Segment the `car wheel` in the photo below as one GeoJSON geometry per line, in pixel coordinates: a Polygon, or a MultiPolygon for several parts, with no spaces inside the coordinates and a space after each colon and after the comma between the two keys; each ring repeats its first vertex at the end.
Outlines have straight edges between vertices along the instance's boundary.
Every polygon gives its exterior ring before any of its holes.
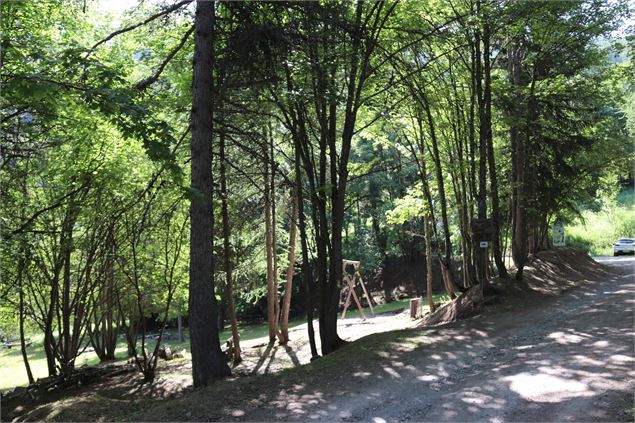
{"type": "Polygon", "coordinates": [[[619,253],[615,252],[614,252],[613,256],[615,257],[619,256],[619,253]]]}

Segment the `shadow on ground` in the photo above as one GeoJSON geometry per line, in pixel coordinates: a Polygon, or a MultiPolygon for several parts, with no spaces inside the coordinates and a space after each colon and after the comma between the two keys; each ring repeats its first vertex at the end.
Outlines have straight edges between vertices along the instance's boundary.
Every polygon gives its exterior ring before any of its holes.
{"type": "MultiPolygon", "coordinates": [[[[113,419],[158,421],[213,420],[275,421],[283,420],[374,421],[632,421],[634,379],[634,284],[632,275],[615,274],[600,266],[587,273],[574,263],[560,264],[534,269],[534,276],[543,278],[535,284],[548,288],[553,280],[571,272],[571,286],[558,285],[546,290],[549,295],[527,295],[525,308],[518,302],[505,302],[476,317],[435,328],[414,329],[372,335],[350,344],[326,358],[273,375],[263,375],[223,381],[205,389],[184,391],[172,399],[146,402],[100,395],[76,397],[42,405],[34,410],[18,413],[22,419],[90,420],[113,419]],[[567,290],[563,296],[554,294],[567,290]]],[[[289,353],[280,346],[276,353],[289,353]]]]}

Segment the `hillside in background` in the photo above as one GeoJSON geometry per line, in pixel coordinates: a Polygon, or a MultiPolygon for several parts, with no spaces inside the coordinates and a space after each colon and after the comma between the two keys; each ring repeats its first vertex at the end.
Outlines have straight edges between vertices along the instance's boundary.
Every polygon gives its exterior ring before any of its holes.
{"type": "Polygon", "coordinates": [[[614,200],[603,202],[601,209],[596,211],[592,210],[583,210],[580,217],[567,227],[567,245],[581,249],[595,256],[613,254],[612,246],[617,239],[625,237],[635,237],[635,189],[631,186],[619,192],[614,200]]]}

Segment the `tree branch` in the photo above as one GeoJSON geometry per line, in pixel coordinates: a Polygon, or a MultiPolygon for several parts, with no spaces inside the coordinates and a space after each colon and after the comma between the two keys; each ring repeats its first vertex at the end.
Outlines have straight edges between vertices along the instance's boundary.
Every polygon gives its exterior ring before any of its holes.
{"type": "Polygon", "coordinates": [[[131,31],[152,21],[160,17],[168,14],[192,2],[194,0],[183,0],[179,2],[165,9],[164,9],[149,17],[143,21],[115,31],[109,35],[105,38],[96,43],[90,50],[90,52],[94,51],[96,48],[117,36],[124,33],[131,31]]]}
{"type": "Polygon", "coordinates": [[[159,67],[154,74],[145,79],[140,81],[135,85],[135,89],[140,90],[144,90],[157,81],[167,65],[174,57],[183,47],[190,36],[196,28],[192,25],[186,32],[181,39],[178,45],[173,49],[169,53],[166,57],[162,62],[159,67]]]}

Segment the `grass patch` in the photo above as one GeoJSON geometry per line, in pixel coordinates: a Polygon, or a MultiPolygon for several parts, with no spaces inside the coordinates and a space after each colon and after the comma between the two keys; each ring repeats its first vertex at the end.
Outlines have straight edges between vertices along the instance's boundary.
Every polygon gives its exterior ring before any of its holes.
{"type": "Polygon", "coordinates": [[[582,216],[566,227],[566,241],[568,246],[583,250],[592,255],[613,255],[613,243],[619,238],[635,236],[635,189],[631,187],[623,190],[617,194],[615,200],[606,202],[600,211],[584,210],[582,216]]]}
{"type": "MultiPolygon", "coordinates": [[[[16,345],[9,349],[5,348],[0,349],[0,390],[4,390],[18,386],[27,386],[28,380],[19,345],[16,345]]],[[[48,371],[45,354],[40,340],[39,342],[33,342],[31,346],[27,347],[27,354],[32,373],[35,379],[42,378],[48,376],[48,371]]],[[[82,353],[76,360],[76,366],[79,367],[85,365],[95,365],[99,363],[99,359],[95,353],[91,351],[82,353]]],[[[127,356],[125,343],[119,343],[117,347],[116,354],[117,359],[125,359],[127,356]]]]}

